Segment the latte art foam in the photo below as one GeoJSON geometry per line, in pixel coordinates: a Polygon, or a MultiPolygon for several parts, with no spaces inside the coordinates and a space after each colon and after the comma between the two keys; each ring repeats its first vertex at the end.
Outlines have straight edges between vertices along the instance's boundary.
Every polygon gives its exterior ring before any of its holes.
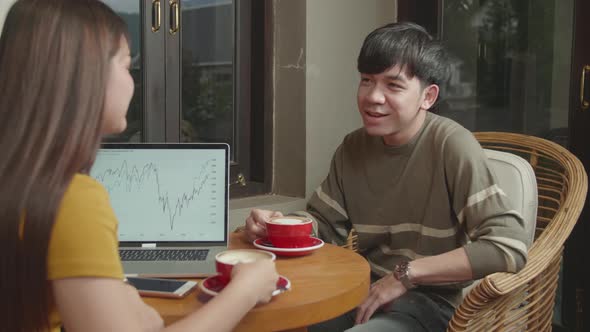
{"type": "Polygon", "coordinates": [[[305,219],[283,218],[281,219],[273,219],[268,222],[269,223],[284,225],[295,225],[306,224],[312,221],[305,219]]]}
{"type": "Polygon", "coordinates": [[[258,260],[265,259],[272,259],[271,256],[261,252],[251,251],[229,251],[217,257],[218,261],[225,264],[234,265],[240,263],[250,263],[258,260]]]}

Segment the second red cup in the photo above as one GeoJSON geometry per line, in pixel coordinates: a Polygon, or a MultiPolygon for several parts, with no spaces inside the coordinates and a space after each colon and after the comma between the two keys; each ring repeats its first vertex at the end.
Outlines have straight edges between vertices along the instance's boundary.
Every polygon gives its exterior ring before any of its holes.
{"type": "Polygon", "coordinates": [[[218,253],[215,258],[216,262],[216,270],[221,282],[225,284],[229,283],[233,267],[239,263],[250,263],[258,260],[265,259],[276,260],[276,255],[270,252],[253,249],[231,249],[233,250],[228,250],[218,253]]]}

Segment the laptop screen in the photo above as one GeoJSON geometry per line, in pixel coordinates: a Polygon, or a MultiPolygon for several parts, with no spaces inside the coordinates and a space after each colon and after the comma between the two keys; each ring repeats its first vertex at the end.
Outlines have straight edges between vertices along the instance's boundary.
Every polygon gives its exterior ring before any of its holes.
{"type": "Polygon", "coordinates": [[[229,145],[221,143],[140,144],[105,144],[99,151],[90,175],[103,184],[110,196],[112,206],[119,221],[118,235],[121,242],[157,243],[162,242],[227,242],[228,170],[229,145]]]}

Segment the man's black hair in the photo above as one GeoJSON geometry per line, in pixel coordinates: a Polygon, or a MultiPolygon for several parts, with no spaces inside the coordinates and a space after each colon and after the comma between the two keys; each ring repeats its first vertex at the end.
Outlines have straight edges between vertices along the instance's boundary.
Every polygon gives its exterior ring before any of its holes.
{"type": "Polygon", "coordinates": [[[447,83],[450,73],[449,56],[444,46],[433,38],[423,27],[414,23],[406,22],[388,24],[373,31],[364,40],[357,62],[357,68],[360,73],[367,74],[376,74],[381,73],[397,64],[410,77],[417,77],[424,86],[432,84],[438,85],[440,89],[439,100],[447,83]]]}

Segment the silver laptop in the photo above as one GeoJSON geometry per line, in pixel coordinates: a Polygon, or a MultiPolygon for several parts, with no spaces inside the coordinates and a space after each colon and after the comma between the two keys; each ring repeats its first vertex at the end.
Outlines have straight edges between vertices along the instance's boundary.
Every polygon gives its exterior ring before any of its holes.
{"type": "Polygon", "coordinates": [[[158,277],[197,277],[215,274],[215,255],[228,247],[228,173],[229,145],[222,143],[166,143],[162,144],[126,143],[122,144],[105,144],[99,151],[90,175],[105,185],[119,223],[118,230],[120,253],[125,274],[158,277]]]}

